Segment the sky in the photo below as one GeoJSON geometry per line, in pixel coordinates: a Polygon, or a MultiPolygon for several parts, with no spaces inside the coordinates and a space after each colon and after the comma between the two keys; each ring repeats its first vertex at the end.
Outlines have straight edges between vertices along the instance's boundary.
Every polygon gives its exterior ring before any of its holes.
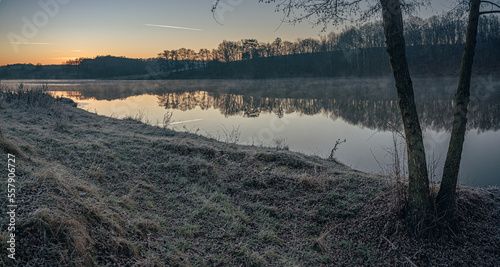
{"type": "Polygon", "coordinates": [[[152,58],[162,51],[183,48],[189,48],[197,51],[201,48],[213,49],[224,40],[235,41],[252,38],[264,42],[271,42],[278,37],[284,40],[294,41],[298,38],[319,38],[321,34],[321,27],[313,27],[307,22],[296,25],[280,24],[284,14],[275,11],[275,4],[258,3],[258,0],[221,0],[219,10],[215,15],[210,11],[214,0],[52,0],[0,0],[0,66],[9,64],[22,63],[60,64],[70,59],[103,55],[123,56],[134,58],[152,58]]]}

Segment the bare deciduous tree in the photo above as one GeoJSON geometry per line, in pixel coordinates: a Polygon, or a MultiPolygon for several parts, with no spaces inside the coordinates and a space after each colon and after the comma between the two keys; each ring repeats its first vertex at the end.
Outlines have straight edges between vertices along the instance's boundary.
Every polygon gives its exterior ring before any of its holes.
{"type": "MultiPolygon", "coordinates": [[[[411,13],[421,6],[429,3],[429,1],[403,0],[322,0],[315,1],[309,0],[287,0],[276,3],[277,10],[284,12],[284,21],[292,24],[306,20],[316,25],[323,25],[323,31],[329,25],[337,25],[347,22],[363,22],[382,11],[382,18],[387,52],[389,56],[398,96],[398,102],[404,128],[407,147],[409,179],[407,220],[412,227],[425,227],[432,215],[432,203],[430,197],[428,177],[422,133],[416,109],[412,82],[407,64],[403,20],[403,12],[411,13]]],[[[466,42],[461,68],[459,84],[457,91],[452,136],[445,166],[441,188],[438,197],[438,204],[441,212],[445,212],[447,217],[451,217],[455,208],[455,193],[460,162],[467,121],[467,106],[469,102],[471,72],[476,40],[478,20],[480,15],[499,12],[495,10],[480,11],[481,2],[500,9],[499,3],[483,0],[460,0],[462,5],[470,6],[469,21],[467,29],[466,42]]],[[[452,43],[456,40],[435,40],[439,42],[452,43]]],[[[276,0],[259,0],[259,2],[272,3],[276,0]]],[[[216,9],[219,1],[217,0],[212,10],[216,9]]]]}
{"type": "Polygon", "coordinates": [[[461,2],[469,7],[469,18],[466,35],[466,41],[462,59],[458,86],[455,98],[455,105],[453,125],[450,142],[444,168],[442,180],[439,192],[436,200],[439,212],[449,219],[453,218],[456,204],[456,189],[462,153],[466,130],[468,106],[470,98],[470,87],[477,35],[480,14],[500,13],[500,4],[489,1],[475,0],[461,2]],[[483,11],[480,10],[482,4],[486,4],[495,9],[483,11]]]}

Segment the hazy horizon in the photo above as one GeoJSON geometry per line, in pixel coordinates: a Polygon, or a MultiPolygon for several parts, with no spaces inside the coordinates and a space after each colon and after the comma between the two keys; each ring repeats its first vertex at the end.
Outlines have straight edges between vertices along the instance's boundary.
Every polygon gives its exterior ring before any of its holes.
{"type": "MultiPolygon", "coordinates": [[[[275,5],[241,0],[222,0],[219,12],[214,15],[211,11],[213,1],[194,0],[190,1],[166,1],[152,0],[144,2],[125,0],[118,3],[108,0],[101,1],[43,0],[38,1],[18,0],[2,0],[0,4],[0,17],[2,28],[0,28],[0,48],[3,52],[0,56],[0,66],[19,63],[23,64],[60,64],[72,59],[83,57],[93,58],[99,55],[108,55],[135,58],[152,58],[164,50],[187,48],[197,51],[201,48],[213,49],[224,40],[237,41],[243,39],[252,38],[264,42],[271,42],[278,37],[291,41],[301,38],[317,38],[337,29],[331,26],[325,33],[321,33],[321,27],[313,27],[308,22],[295,25],[280,24],[284,14],[275,11],[275,5]]],[[[433,7],[424,10],[422,16],[437,14],[436,9],[443,9],[451,5],[449,0],[433,1],[433,7]]]]}

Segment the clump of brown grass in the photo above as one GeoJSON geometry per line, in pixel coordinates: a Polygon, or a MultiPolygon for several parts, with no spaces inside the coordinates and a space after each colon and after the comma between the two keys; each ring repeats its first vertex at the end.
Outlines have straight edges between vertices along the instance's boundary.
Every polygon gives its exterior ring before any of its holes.
{"type": "Polygon", "coordinates": [[[132,222],[132,223],[134,227],[135,233],[143,237],[145,237],[149,235],[150,234],[155,234],[161,231],[161,228],[159,224],[155,221],[148,219],[137,219],[132,222]]]}
{"type": "Polygon", "coordinates": [[[72,177],[67,174],[69,173],[64,172],[63,167],[58,165],[54,165],[52,166],[43,168],[37,176],[38,176],[40,180],[40,184],[57,195],[62,197],[64,193],[65,194],[69,194],[73,197],[77,197],[76,196],[71,188],[72,181],[72,177]]]}
{"type": "Polygon", "coordinates": [[[134,196],[141,196],[150,193],[157,193],[157,189],[153,186],[152,185],[142,181],[135,181],[136,185],[130,189],[128,193],[124,195],[119,198],[118,203],[124,207],[129,210],[135,210],[139,208],[140,206],[134,198],[134,196]]]}
{"type": "Polygon", "coordinates": [[[112,248],[116,253],[118,255],[128,257],[134,257],[138,256],[139,252],[137,246],[128,240],[124,238],[120,237],[111,237],[112,248]]]}
{"type": "Polygon", "coordinates": [[[46,208],[40,208],[29,214],[28,218],[20,227],[20,231],[25,239],[30,239],[30,249],[32,250],[31,257],[42,254],[44,258],[52,258],[55,264],[74,266],[82,265],[89,266],[93,264],[93,241],[85,225],[69,214],[66,214],[58,210],[46,208]],[[74,257],[71,253],[76,253],[79,257],[74,257]]]}
{"type": "MultiPolygon", "coordinates": [[[[111,211],[102,204],[98,189],[80,180],[60,165],[52,165],[34,173],[37,185],[47,194],[38,195],[37,205],[41,207],[28,214],[20,226],[20,240],[29,244],[30,249],[26,253],[32,257],[39,257],[61,266],[92,266],[96,264],[97,242],[103,242],[101,235],[103,231],[119,234],[124,234],[123,228],[116,222],[120,219],[111,211]],[[89,229],[100,229],[90,233],[89,229]]],[[[117,250],[127,254],[137,254],[131,245],[124,246],[125,241],[118,240],[116,244],[122,247],[117,250]]],[[[107,239],[114,237],[109,235],[107,239]]]]}
{"type": "Polygon", "coordinates": [[[23,155],[23,154],[17,145],[16,145],[10,141],[6,140],[6,139],[3,134],[1,128],[0,129],[0,149],[4,151],[6,153],[12,154],[16,156],[22,157],[23,155]]]}
{"type": "Polygon", "coordinates": [[[314,188],[321,187],[325,186],[325,179],[317,174],[313,174],[307,173],[306,172],[299,175],[298,176],[298,181],[300,186],[307,188],[314,188]]]}

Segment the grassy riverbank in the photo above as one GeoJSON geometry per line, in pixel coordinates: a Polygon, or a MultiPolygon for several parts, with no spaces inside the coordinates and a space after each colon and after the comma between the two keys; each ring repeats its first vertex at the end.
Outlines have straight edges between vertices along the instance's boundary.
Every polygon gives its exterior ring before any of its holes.
{"type": "MultiPolygon", "coordinates": [[[[138,266],[304,266],[409,265],[492,266],[500,264],[500,193],[498,188],[486,189],[460,188],[459,230],[437,238],[421,239],[409,236],[393,205],[394,187],[388,178],[360,173],[335,162],[283,150],[226,144],[198,136],[146,125],[131,119],[123,120],[98,116],[74,107],[70,101],[56,100],[40,92],[31,92],[26,94],[2,93],[0,100],[0,157],[6,166],[8,153],[16,155],[16,262],[7,258],[8,218],[1,215],[0,264],[10,266],[138,266]]],[[[7,211],[7,172],[4,166],[1,182],[0,212],[5,215],[7,211]]]]}

